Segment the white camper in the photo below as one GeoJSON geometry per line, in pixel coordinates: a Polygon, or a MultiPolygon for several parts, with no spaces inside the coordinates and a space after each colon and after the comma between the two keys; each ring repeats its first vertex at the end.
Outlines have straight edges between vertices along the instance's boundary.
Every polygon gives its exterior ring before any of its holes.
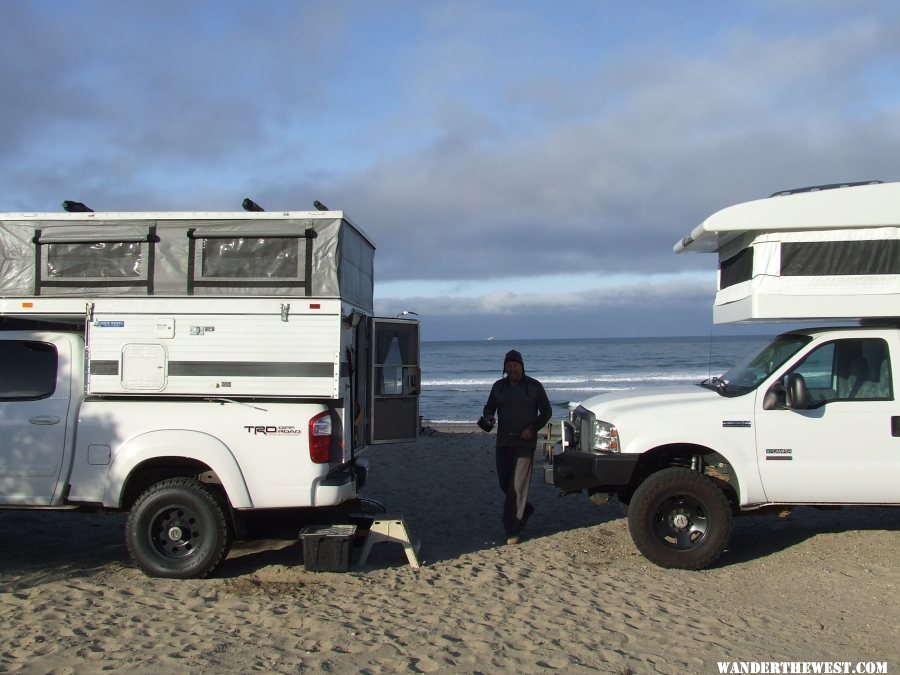
{"type": "Polygon", "coordinates": [[[373,317],[373,243],[342,211],[305,212],[171,213],[25,213],[0,215],[0,404],[0,506],[129,510],[126,538],[135,563],[150,574],[176,577],[205,576],[216,567],[241,529],[243,514],[257,509],[335,506],[355,499],[366,481],[366,464],[359,453],[372,444],[415,440],[418,432],[419,354],[417,321],[373,317]]]}
{"type": "Polygon", "coordinates": [[[788,331],[724,374],[690,386],[652,388],[600,395],[584,401],[563,425],[564,442],[545,475],[564,491],[617,496],[627,511],[630,531],[637,547],[650,561],[665,567],[696,569],[710,565],[726,548],[734,516],[769,509],[784,513],[797,504],[832,508],[847,505],[900,505],[900,412],[896,403],[900,374],[900,183],[866,183],[802,189],[731,207],[715,213],[674,246],[677,252],[704,251],[719,254],[719,285],[715,305],[715,322],[771,320],[861,320],[859,324],[788,331]]]}
{"type": "Polygon", "coordinates": [[[675,252],[712,252],[718,254],[718,284],[713,316],[716,324],[764,320],[852,320],[900,316],[900,183],[869,183],[827,186],[777,193],[769,198],[739,204],[714,213],[674,246],[675,252]]]}

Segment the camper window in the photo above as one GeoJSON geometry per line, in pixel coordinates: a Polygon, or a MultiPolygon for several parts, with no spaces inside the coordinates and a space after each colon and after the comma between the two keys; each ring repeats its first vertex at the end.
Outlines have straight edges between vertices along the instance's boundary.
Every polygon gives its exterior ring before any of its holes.
{"type": "Polygon", "coordinates": [[[293,289],[303,288],[307,295],[312,294],[308,279],[311,275],[313,234],[306,230],[297,233],[296,225],[290,230],[275,228],[248,236],[247,224],[243,223],[240,231],[233,226],[209,227],[188,230],[188,293],[193,294],[197,288],[259,289],[268,288],[293,289]]]}
{"type": "Polygon", "coordinates": [[[251,279],[298,279],[302,278],[299,262],[301,258],[299,253],[300,243],[298,238],[250,238],[237,237],[228,239],[202,239],[201,256],[202,279],[220,279],[224,278],[251,279]]]}
{"type": "Polygon", "coordinates": [[[44,280],[82,279],[102,279],[117,278],[138,279],[143,278],[143,244],[138,242],[97,242],[93,243],[70,243],[48,244],[46,248],[46,267],[44,280]]]}
{"type": "Polygon", "coordinates": [[[753,268],[753,247],[747,247],[734,256],[720,262],[719,271],[719,290],[748,280],[752,278],[753,268]]]}
{"type": "Polygon", "coordinates": [[[152,262],[156,237],[155,227],[130,223],[112,224],[75,225],[53,226],[35,230],[35,294],[41,294],[42,289],[105,288],[145,287],[147,293],[152,293],[152,262]]]}
{"type": "Polygon", "coordinates": [[[820,276],[900,274],[900,240],[871,240],[816,242],[782,242],[781,247],[781,276],[820,276]]]}

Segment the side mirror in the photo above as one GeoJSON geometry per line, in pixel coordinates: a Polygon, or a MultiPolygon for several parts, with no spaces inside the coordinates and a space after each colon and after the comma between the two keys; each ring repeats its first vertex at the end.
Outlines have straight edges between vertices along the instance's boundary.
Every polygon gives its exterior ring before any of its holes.
{"type": "Polygon", "coordinates": [[[792,373],[787,376],[785,388],[786,402],[786,406],[790,409],[795,409],[799,410],[808,408],[811,402],[811,397],[803,376],[798,373],[792,373]]]}
{"type": "Polygon", "coordinates": [[[780,382],[778,382],[771,386],[764,396],[762,406],[764,410],[769,410],[784,409],[786,406],[785,400],[786,398],[784,385],[780,382]]]}

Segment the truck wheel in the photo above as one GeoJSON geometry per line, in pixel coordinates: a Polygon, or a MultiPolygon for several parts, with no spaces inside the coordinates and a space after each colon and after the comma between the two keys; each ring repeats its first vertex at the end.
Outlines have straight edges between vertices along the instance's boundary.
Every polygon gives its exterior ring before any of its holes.
{"type": "Polygon", "coordinates": [[[153,485],[140,495],[130,511],[126,527],[126,539],[129,551],[135,564],[150,576],[177,578],[205,577],[219,564],[230,546],[232,534],[222,506],[217,496],[200,482],[189,478],[171,478],[153,485]]]}
{"type": "Polygon", "coordinates": [[[694,471],[683,468],[668,468],[651,475],[638,487],[630,501],[628,512],[629,529],[634,543],[643,555],[652,562],[664,568],[699,569],[709,566],[725,549],[732,526],[732,516],[729,504],[723,492],[708,478],[694,471]]]}

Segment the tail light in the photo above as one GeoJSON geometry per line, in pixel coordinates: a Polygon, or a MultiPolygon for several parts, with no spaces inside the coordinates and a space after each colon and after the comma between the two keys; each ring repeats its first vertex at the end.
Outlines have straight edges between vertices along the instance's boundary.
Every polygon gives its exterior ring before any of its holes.
{"type": "Polygon", "coordinates": [[[329,463],[330,459],[333,431],[331,414],[328,410],[313,417],[309,423],[309,450],[311,462],[320,464],[329,463]]]}

